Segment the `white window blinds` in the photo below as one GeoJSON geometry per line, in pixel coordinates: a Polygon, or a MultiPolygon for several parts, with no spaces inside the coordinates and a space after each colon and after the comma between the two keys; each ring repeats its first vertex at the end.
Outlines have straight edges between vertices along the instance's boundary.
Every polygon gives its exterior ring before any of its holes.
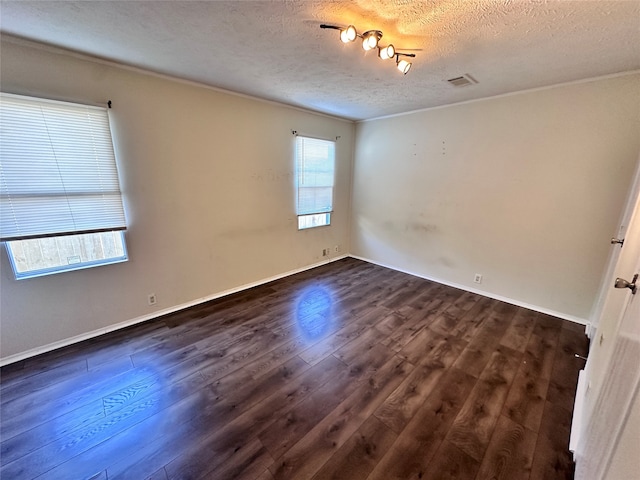
{"type": "Polygon", "coordinates": [[[297,193],[297,215],[304,215],[331,212],[333,208],[333,194],[335,159],[335,142],[307,137],[297,136],[296,141],[297,193]]]}
{"type": "Polygon", "coordinates": [[[107,109],[103,108],[0,93],[0,241],[7,241],[61,235],[120,230],[126,229],[125,218],[111,136],[107,109]]]}

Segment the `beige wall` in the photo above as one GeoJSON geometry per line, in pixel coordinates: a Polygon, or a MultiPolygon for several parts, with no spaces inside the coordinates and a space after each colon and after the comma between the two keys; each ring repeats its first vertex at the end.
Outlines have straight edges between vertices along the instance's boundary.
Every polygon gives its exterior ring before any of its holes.
{"type": "Polygon", "coordinates": [[[595,299],[616,228],[640,148],[640,75],[636,74],[523,93],[357,124],[355,148],[351,251],[354,255],[444,282],[477,290],[586,322],[595,299]],[[473,283],[475,272],[484,275],[481,285],[473,283]]]}
{"type": "Polygon", "coordinates": [[[631,75],[491,99],[357,124],[340,120],[10,42],[2,42],[1,90],[97,104],[113,100],[112,120],[130,227],[126,239],[131,259],[128,263],[15,282],[5,254],[0,255],[0,357],[5,358],[179,306],[320,262],[322,249],[341,244],[342,250],[399,269],[578,319],[586,319],[593,303],[640,146],[640,75],[631,75]],[[332,227],[299,232],[295,228],[292,129],[323,137],[338,137],[335,209],[332,227]],[[147,307],[147,294],[156,293],[159,305],[147,307]],[[475,272],[485,276],[482,285],[472,283],[475,272]]]}
{"type": "Polygon", "coordinates": [[[7,357],[179,305],[321,262],[323,248],[339,245],[347,251],[354,123],[264,102],[8,42],[3,42],[1,80],[2,91],[90,103],[113,102],[112,125],[130,228],[126,236],[130,262],[15,282],[5,252],[0,265],[1,358],[7,357]],[[333,226],[297,232],[293,184],[293,130],[328,138],[338,137],[333,226]],[[153,307],[147,306],[147,294],[156,293],[159,303],[153,307]]]}

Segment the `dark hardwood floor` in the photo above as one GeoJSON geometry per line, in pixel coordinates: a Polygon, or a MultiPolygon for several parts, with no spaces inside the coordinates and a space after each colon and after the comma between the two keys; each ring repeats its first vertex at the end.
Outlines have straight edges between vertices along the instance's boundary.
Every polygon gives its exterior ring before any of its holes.
{"type": "Polygon", "coordinates": [[[353,259],[343,260],[151,321],[4,367],[1,372],[1,479],[235,479],[460,479],[548,480],[573,478],[573,465],[567,448],[577,375],[584,363],[573,354],[586,355],[588,346],[582,326],[353,259]]]}

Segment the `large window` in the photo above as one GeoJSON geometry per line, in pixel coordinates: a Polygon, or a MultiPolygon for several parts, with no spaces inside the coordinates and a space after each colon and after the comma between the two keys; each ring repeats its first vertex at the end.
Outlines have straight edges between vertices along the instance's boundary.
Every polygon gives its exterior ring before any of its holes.
{"type": "Polygon", "coordinates": [[[296,163],[298,228],[302,229],[330,225],[331,215],[333,208],[333,194],[335,159],[335,142],[313,138],[298,136],[296,140],[296,163]]]}
{"type": "Polygon", "coordinates": [[[105,108],[12,95],[2,93],[0,99],[0,241],[6,242],[6,250],[17,278],[24,278],[128,260],[123,233],[126,224],[110,130],[108,112],[105,108]]]}

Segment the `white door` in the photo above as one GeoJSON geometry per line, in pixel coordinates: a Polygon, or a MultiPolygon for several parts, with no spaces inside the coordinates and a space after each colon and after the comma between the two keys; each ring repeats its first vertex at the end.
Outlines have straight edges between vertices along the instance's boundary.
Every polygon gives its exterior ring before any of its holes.
{"type": "Polygon", "coordinates": [[[605,302],[597,333],[591,344],[591,348],[584,375],[585,395],[581,418],[582,423],[576,448],[576,480],[628,480],[640,478],[640,438],[628,433],[639,427],[635,424],[640,418],[639,406],[640,374],[640,280],[635,296],[630,288],[614,288],[615,276],[631,281],[635,274],[640,272],[640,197],[638,197],[613,276],[610,280],[610,289],[605,302]]]}
{"type": "MultiPolygon", "coordinates": [[[[591,324],[588,333],[590,339],[594,340],[598,337],[597,330],[599,327],[600,318],[604,317],[619,316],[624,306],[624,300],[621,296],[611,295],[611,279],[616,277],[615,273],[617,269],[621,251],[619,244],[615,244],[611,248],[607,269],[595,303],[590,316],[591,324]]],[[[624,210],[617,230],[610,242],[618,241],[626,237],[631,220],[634,213],[637,201],[640,199],[640,156],[637,163],[633,184],[630,190],[626,205],[624,210]]],[[[605,242],[609,240],[603,238],[602,241],[605,242]]]]}

